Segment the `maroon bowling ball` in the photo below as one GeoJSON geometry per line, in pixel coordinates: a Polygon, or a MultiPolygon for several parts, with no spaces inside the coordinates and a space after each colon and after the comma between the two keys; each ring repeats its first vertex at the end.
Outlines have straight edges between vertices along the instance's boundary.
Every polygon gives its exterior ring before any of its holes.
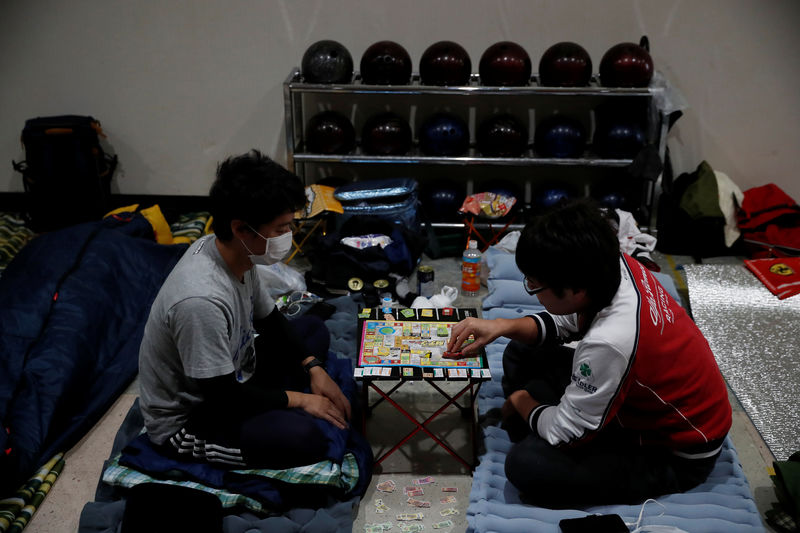
{"type": "Polygon", "coordinates": [[[592,63],[591,58],[586,50],[578,44],[573,42],[559,42],[546,50],[540,59],[539,68],[539,83],[543,86],[568,87],[579,87],[589,85],[592,73],[592,63]]]}
{"type": "Polygon", "coordinates": [[[406,49],[396,42],[386,40],[373,43],[363,54],[360,63],[360,70],[362,81],[367,84],[378,85],[401,85],[408,84],[411,76],[412,68],[411,58],[406,49]]]}
{"type": "MultiPolygon", "coordinates": [[[[599,70],[601,84],[606,87],[624,87],[628,88],[649,86],[654,72],[653,62],[646,46],[639,45],[629,42],[624,42],[611,47],[602,57],[599,70]]],[[[647,41],[643,39],[643,45],[647,41]]]]}
{"type": "Polygon", "coordinates": [[[398,115],[389,112],[370,117],[363,126],[361,143],[364,153],[374,155],[404,155],[410,150],[412,142],[412,132],[409,123],[398,115]]]}
{"type": "Polygon", "coordinates": [[[308,47],[303,56],[301,63],[301,70],[304,80],[309,83],[331,84],[336,83],[347,83],[351,81],[353,73],[353,60],[349,52],[341,43],[331,40],[321,40],[308,47]]]}
{"type": "Polygon", "coordinates": [[[528,142],[528,131],[522,122],[512,115],[508,114],[501,114],[490,117],[482,122],[479,126],[476,133],[476,142],[478,149],[485,157],[516,157],[521,155],[527,146],[528,142]]]}
{"type": "Polygon", "coordinates": [[[441,86],[460,86],[467,85],[470,78],[472,66],[470,58],[466,50],[460,45],[451,41],[439,41],[429,46],[421,57],[419,67],[420,80],[422,84],[441,86]]]}
{"type": "Polygon", "coordinates": [[[353,150],[355,143],[355,131],[351,122],[343,115],[334,111],[325,111],[311,117],[307,125],[305,131],[307,150],[312,153],[331,154],[346,154],[353,150]]]}
{"type": "Polygon", "coordinates": [[[488,47],[481,57],[479,64],[479,72],[482,86],[523,86],[528,84],[532,70],[532,65],[530,57],[523,47],[511,41],[501,41],[488,47]]]}

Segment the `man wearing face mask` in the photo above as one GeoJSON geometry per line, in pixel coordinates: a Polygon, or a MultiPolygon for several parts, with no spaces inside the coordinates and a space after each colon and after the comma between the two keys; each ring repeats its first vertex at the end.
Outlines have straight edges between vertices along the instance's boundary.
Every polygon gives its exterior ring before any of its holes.
{"type": "Polygon", "coordinates": [[[209,197],[215,233],[194,242],[165,281],[152,306],[140,349],[140,403],[150,441],[169,456],[238,466],[280,468],[310,464],[323,459],[328,445],[318,420],[342,429],[347,426],[351,411],[349,401],[325,371],[323,363],[328,351],[329,333],[321,319],[307,315],[290,322],[276,309],[253,266],[278,263],[291,249],[293,213],[305,204],[304,188],[296,176],[255,150],[220,163],[209,197]]]}

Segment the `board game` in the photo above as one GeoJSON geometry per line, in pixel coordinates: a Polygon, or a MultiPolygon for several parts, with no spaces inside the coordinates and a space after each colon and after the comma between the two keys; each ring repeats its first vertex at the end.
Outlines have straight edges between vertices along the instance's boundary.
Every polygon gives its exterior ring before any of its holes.
{"type": "Polygon", "coordinates": [[[451,379],[489,379],[490,375],[486,363],[485,353],[482,349],[476,356],[457,359],[444,358],[451,328],[459,321],[469,316],[477,316],[474,309],[449,308],[441,309],[408,309],[395,310],[393,314],[385,314],[379,309],[364,309],[359,315],[360,339],[356,377],[430,378],[451,379]]]}

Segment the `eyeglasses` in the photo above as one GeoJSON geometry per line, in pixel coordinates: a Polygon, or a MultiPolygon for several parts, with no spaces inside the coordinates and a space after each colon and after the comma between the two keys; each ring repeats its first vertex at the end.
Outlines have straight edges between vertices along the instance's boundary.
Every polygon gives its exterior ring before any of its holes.
{"type": "Polygon", "coordinates": [[[534,295],[540,293],[548,287],[542,286],[534,287],[529,280],[526,275],[523,280],[523,284],[524,288],[529,295],[534,295]]]}

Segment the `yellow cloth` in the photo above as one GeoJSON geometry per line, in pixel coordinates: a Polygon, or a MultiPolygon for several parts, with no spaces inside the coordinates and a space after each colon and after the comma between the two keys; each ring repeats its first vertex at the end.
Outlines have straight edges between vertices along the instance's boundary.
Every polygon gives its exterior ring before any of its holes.
{"type": "MultiPolygon", "coordinates": [[[[160,244],[173,244],[179,242],[189,242],[182,239],[178,241],[174,240],[170,227],[165,218],[157,203],[153,206],[140,210],[140,214],[146,218],[153,228],[156,240],[160,244]]],[[[140,204],[132,204],[132,205],[121,207],[111,211],[104,216],[104,218],[120,213],[131,212],[137,212],[140,204]]]]}

